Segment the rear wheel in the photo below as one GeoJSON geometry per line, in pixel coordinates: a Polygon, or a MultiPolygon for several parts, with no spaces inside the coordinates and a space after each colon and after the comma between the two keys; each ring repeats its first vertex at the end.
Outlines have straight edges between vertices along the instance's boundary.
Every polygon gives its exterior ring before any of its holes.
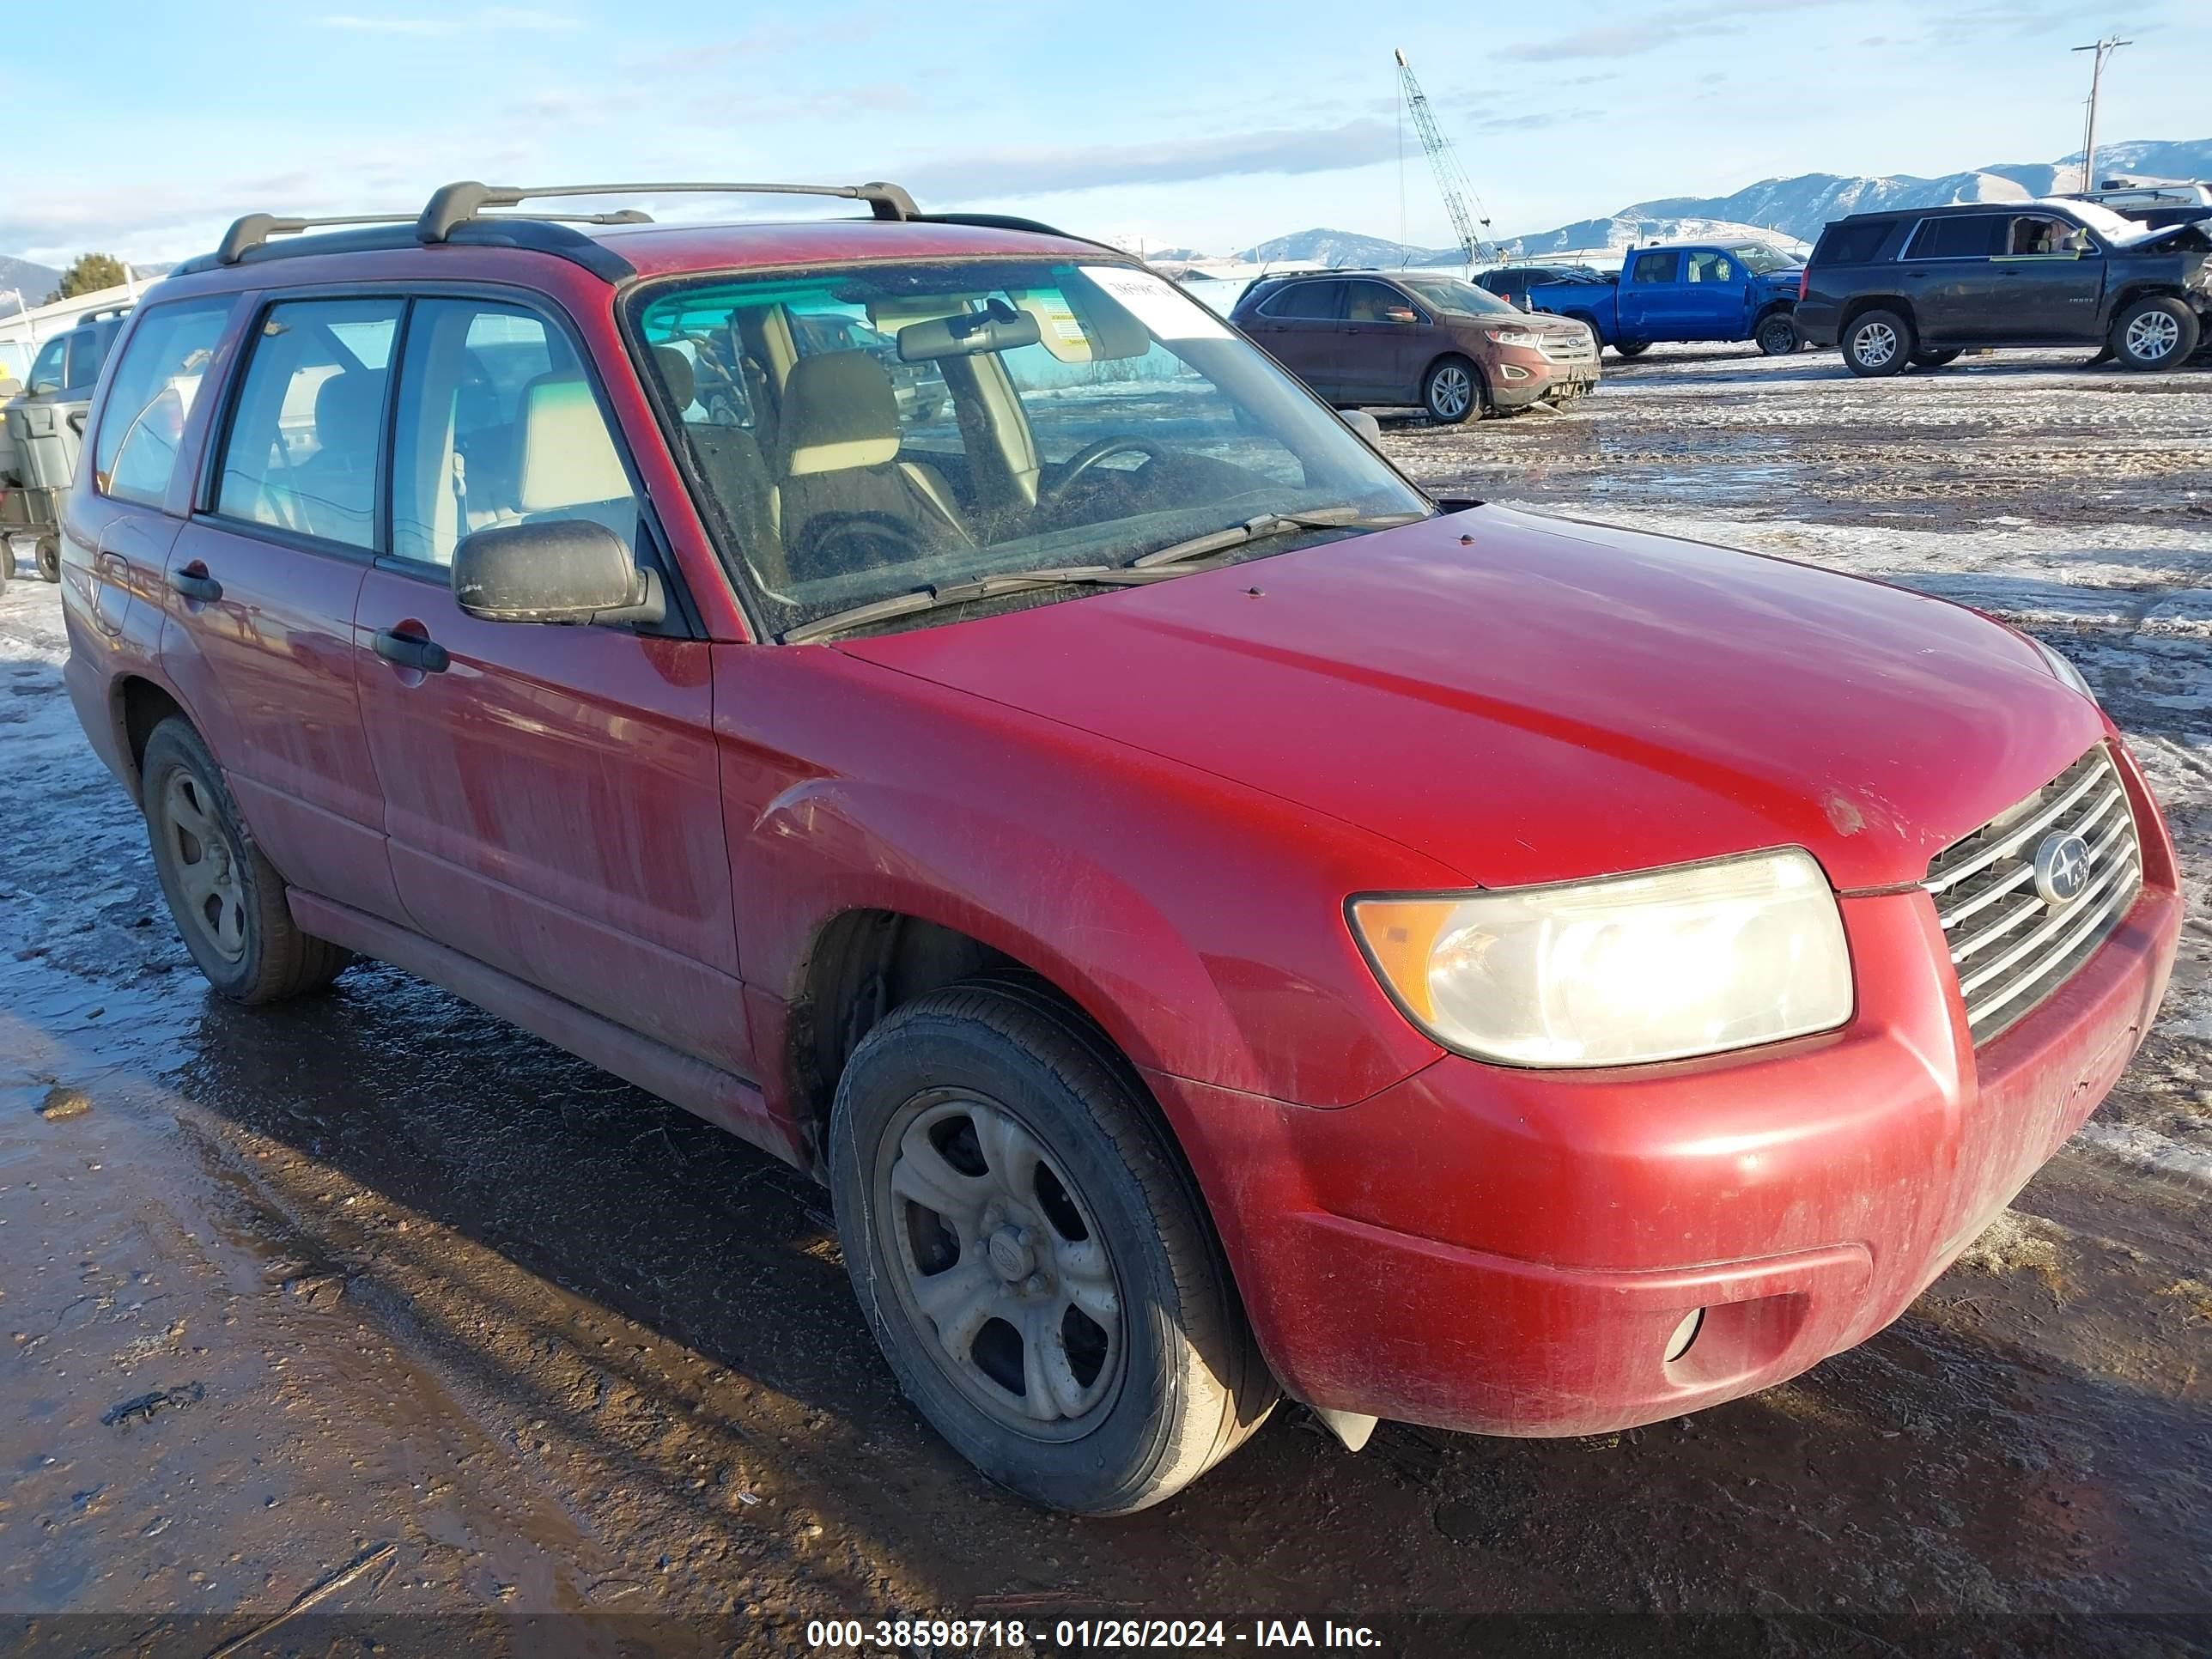
{"type": "Polygon", "coordinates": [[[1647,341],[1624,341],[1614,342],[1613,348],[1616,354],[1626,358],[1632,358],[1641,355],[1649,349],[1651,343],[1647,341]]]}
{"type": "Polygon", "coordinates": [[[1845,329],[1841,344],[1846,365],[1853,374],[1863,377],[1881,377],[1896,374],[1905,367],[1916,348],[1912,326],[1897,313],[1876,308],[1862,313],[1845,329]]]}
{"type": "Polygon", "coordinates": [[[976,981],[926,995],[896,1009],[862,1040],[840,1081],[830,1129],[830,1174],[842,1252],[865,1316],[906,1394],[934,1428],[990,1479],[1042,1505],[1096,1516],[1133,1512],[1172,1495],[1236,1448],[1269,1413],[1277,1388],[1256,1350],[1200,1197],[1140,1099],[1130,1069],[1082,1019],[1027,982],[976,981]]]}
{"type": "Polygon", "coordinates": [[[1948,365],[1962,355],[1962,348],[1926,349],[1915,351],[1910,360],[1913,367],[1923,369],[1935,369],[1948,365]]]}
{"type": "Polygon", "coordinates": [[[1481,408],[1483,392],[1479,374],[1468,359],[1455,356],[1444,357],[1431,367],[1424,380],[1421,392],[1424,407],[1431,420],[1443,424],[1462,424],[1481,408]]]}
{"type": "Polygon", "coordinates": [[[1787,312],[1775,312],[1759,320],[1754,331],[1754,340],[1762,353],[1771,356],[1790,355],[1798,349],[1802,341],[1793,318],[1787,312]]]}
{"type": "Polygon", "coordinates": [[[2153,295],[2135,301],[2123,310],[2113,324],[2109,343],[2114,356],[2128,368],[2153,372],[2184,362],[2197,349],[2202,329],[2197,315],[2184,301],[2169,295],[2153,295]]]}
{"type": "Polygon", "coordinates": [[[141,772],[142,801],[160,884],[188,951],[216,990],[234,1001],[252,1004],[283,1000],[325,987],[352,962],[350,952],[301,930],[289,915],[283,880],[246,831],[219,769],[195,729],[179,716],[158,724],[147,743],[141,772]]]}
{"type": "Polygon", "coordinates": [[[58,538],[50,536],[40,539],[36,545],[35,562],[39,575],[48,583],[58,583],[61,579],[58,538]]]}

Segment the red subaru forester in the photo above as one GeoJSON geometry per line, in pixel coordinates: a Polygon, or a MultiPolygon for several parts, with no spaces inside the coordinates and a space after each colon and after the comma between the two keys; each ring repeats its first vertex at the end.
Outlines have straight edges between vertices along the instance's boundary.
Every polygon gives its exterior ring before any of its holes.
{"type": "Polygon", "coordinates": [[[2140,772],[2077,674],[2052,650],[1957,605],[1770,558],[1425,495],[1262,352],[1118,252],[1018,221],[921,213],[896,186],[836,187],[867,219],[663,228],[628,208],[555,218],[516,210],[526,198],[673,194],[669,185],[528,191],[452,185],[406,219],[328,227],[255,215],[147,295],[105,370],[64,548],[71,692],[90,740],[140,803],[179,930],[217,990],[247,1003],[316,990],[364,955],[430,978],[826,1179],[864,1316],[920,1411],[988,1475],[1048,1505],[1112,1514],[1160,1500],[1228,1453],[1289,1394],[1356,1446],[1379,1416],[1492,1434],[1585,1434],[1701,1408],[1784,1379],[1890,1322],[2087,1115],[2126,1066],[2161,997],[2179,920],[2172,848],[2140,772]]]}

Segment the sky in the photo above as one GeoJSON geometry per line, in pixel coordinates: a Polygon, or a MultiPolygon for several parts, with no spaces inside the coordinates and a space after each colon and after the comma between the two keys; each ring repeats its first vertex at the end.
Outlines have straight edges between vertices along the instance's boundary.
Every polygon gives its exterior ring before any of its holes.
{"type": "Polygon", "coordinates": [[[204,252],[236,214],[416,211],[435,184],[459,177],[520,185],[661,178],[900,181],[927,206],[1024,213],[1089,235],[1221,252],[1316,225],[1443,246],[1455,239],[1398,95],[1393,48],[1407,52],[1499,236],[1541,230],[1659,196],[1705,196],[1801,172],[1936,174],[1995,162],[2052,161],[2078,150],[2089,57],[2068,49],[2110,32],[2134,40],[2107,66],[2100,141],[2212,137],[2212,8],[2200,0],[2137,0],[2118,5],[1966,0],[1475,0],[1382,11],[1311,0],[1202,5],[1176,0],[773,6],[581,0],[483,6],[468,0],[103,0],[94,30],[75,7],[12,0],[0,31],[0,85],[8,94],[0,250],[58,265],[88,248],[152,262],[204,252]]]}

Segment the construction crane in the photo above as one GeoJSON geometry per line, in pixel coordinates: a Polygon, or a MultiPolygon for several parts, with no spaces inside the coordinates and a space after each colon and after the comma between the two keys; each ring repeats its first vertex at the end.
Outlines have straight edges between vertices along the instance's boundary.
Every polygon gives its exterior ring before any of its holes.
{"type": "Polygon", "coordinates": [[[1489,252],[1482,234],[1489,228],[1491,219],[1479,213],[1480,203],[1448,137],[1443,132],[1402,49],[1395,53],[1403,96],[1434,173],[1466,262],[1469,268],[1489,252]]]}

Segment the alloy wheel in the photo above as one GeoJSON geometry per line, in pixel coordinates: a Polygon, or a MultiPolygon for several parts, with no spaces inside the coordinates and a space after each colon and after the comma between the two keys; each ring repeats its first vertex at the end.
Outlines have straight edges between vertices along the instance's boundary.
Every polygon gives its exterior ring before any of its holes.
{"type": "Polygon", "coordinates": [[[1896,355],[1899,343],[1896,331],[1886,323],[1875,322],[1865,325],[1854,335],[1854,349],[1859,362],[1869,368],[1880,368],[1888,363],[1896,355]]]}
{"type": "Polygon", "coordinates": [[[203,940],[226,961],[239,961],[246,951],[246,895],[242,873],[243,854],[222,826],[198,778],[180,769],[169,775],[161,799],[161,826],[181,902],[180,919],[196,930],[203,940]]]}
{"type": "Polygon", "coordinates": [[[1455,421],[1468,411],[1473,398],[1472,380],[1468,372],[1455,364],[1446,364],[1437,371],[1432,379],[1430,398],[1431,411],[1441,418],[1455,421]]]}
{"type": "Polygon", "coordinates": [[[2176,319],[2162,311],[2145,311],[2131,321],[2125,331],[2125,344],[2130,354],[2142,362],[2158,362],[2178,349],[2181,331],[2176,319]]]}
{"type": "Polygon", "coordinates": [[[1036,1136],[1002,1105],[964,1093],[936,1091],[907,1103],[878,1145],[876,1224],[897,1298],[940,1369],[969,1401],[1001,1424],[1034,1439],[1064,1442],[1083,1437],[1109,1414],[1126,1365],[1126,1316],[1113,1261],[1087,1203],[1036,1136]]]}

